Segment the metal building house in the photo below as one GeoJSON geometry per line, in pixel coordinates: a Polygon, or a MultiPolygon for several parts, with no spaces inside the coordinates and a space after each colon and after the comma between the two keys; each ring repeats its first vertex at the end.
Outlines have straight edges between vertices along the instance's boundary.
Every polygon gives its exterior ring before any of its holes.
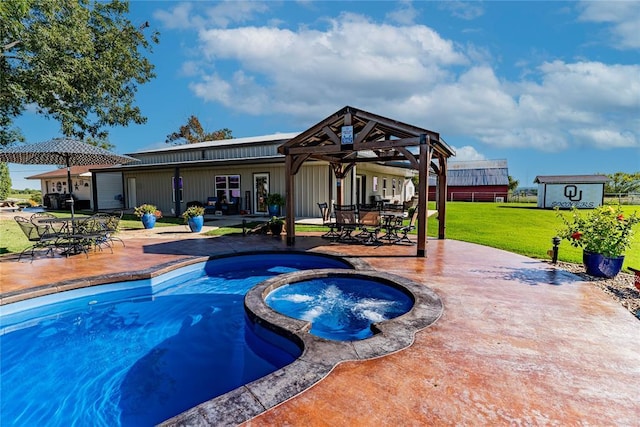
{"type": "MultiPolygon", "coordinates": [[[[238,207],[232,212],[267,215],[267,208],[262,199],[267,193],[279,193],[285,196],[285,156],[278,152],[278,147],[299,134],[289,133],[172,146],[129,154],[140,161],[134,164],[107,168],[94,171],[94,182],[100,182],[102,175],[118,173],[121,177],[120,187],[95,185],[96,192],[94,196],[96,209],[109,209],[103,204],[121,195],[126,209],[145,203],[153,203],[167,216],[180,215],[191,200],[205,203],[210,196],[231,201],[238,207]]],[[[413,185],[407,185],[414,172],[406,168],[389,166],[378,163],[360,164],[346,176],[343,185],[345,202],[366,203],[373,196],[378,195],[386,199],[400,202],[410,199],[414,194],[413,185]]],[[[336,200],[334,175],[327,161],[310,161],[305,163],[296,179],[295,214],[300,217],[320,217],[317,202],[331,202],[336,200]]]]}

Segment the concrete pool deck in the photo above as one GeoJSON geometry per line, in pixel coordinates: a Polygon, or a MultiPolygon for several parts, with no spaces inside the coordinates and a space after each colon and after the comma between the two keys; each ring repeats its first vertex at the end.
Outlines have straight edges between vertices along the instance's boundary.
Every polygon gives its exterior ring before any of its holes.
{"type": "MultiPolygon", "coordinates": [[[[399,275],[432,288],[444,302],[444,312],[437,322],[416,334],[414,344],[405,350],[372,360],[340,363],[327,377],[304,392],[244,423],[250,426],[299,425],[601,425],[640,426],[640,404],[637,386],[640,382],[640,324],[635,317],[598,288],[544,262],[487,247],[450,240],[428,240],[427,258],[415,258],[415,246],[384,246],[336,245],[314,236],[296,236],[296,249],[357,257],[376,270],[399,275]]],[[[153,231],[121,232],[126,248],[116,243],[113,254],[107,251],[65,258],[38,258],[33,262],[17,262],[11,257],[2,257],[0,264],[0,290],[4,304],[27,292],[37,295],[89,283],[99,283],[121,274],[134,278],[179,261],[193,260],[212,255],[253,250],[288,250],[283,239],[260,235],[209,238],[170,227],[153,231]]]]}

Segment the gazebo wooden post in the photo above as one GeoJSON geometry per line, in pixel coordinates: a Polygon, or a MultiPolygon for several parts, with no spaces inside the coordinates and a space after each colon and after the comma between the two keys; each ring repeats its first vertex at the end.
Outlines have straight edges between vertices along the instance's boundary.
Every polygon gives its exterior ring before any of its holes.
{"type": "Polygon", "coordinates": [[[438,173],[438,196],[439,200],[438,213],[439,226],[438,235],[438,239],[445,239],[446,221],[447,187],[447,159],[443,156],[438,157],[440,167],[438,173]]]}
{"type": "Polygon", "coordinates": [[[426,248],[428,208],[428,170],[431,160],[431,152],[430,139],[429,135],[420,134],[419,157],[419,170],[418,202],[417,233],[418,238],[417,245],[417,257],[426,257],[426,248]]]}
{"type": "Polygon", "coordinates": [[[294,178],[295,176],[293,172],[293,156],[289,154],[285,156],[285,193],[286,203],[285,208],[286,216],[285,220],[286,232],[286,240],[287,246],[291,246],[295,245],[295,215],[294,178]]]}

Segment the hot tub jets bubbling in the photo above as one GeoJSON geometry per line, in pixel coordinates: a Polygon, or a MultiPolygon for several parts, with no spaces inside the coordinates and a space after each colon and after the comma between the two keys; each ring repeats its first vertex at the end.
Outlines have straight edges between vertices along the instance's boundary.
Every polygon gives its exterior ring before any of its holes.
{"type": "Polygon", "coordinates": [[[374,330],[371,325],[397,317],[409,311],[414,304],[410,293],[373,278],[364,278],[360,276],[330,276],[324,278],[306,280],[279,287],[269,293],[265,299],[267,305],[279,312],[294,318],[311,322],[310,333],[323,338],[342,341],[363,339],[373,336],[374,330]]]}
{"type": "Polygon", "coordinates": [[[428,326],[439,318],[443,310],[441,299],[428,287],[399,276],[371,270],[360,270],[319,269],[287,273],[267,280],[250,290],[245,297],[245,306],[248,316],[257,332],[264,330],[301,340],[308,356],[309,350],[323,347],[314,344],[317,340],[343,342],[350,348],[355,348],[359,354],[355,357],[364,359],[378,356],[407,347],[412,343],[415,332],[428,326]]]}

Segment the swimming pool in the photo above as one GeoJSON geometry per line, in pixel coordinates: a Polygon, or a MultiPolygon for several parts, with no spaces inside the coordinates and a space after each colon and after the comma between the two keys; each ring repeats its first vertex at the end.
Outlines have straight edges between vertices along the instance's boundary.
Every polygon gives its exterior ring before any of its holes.
{"type": "Polygon", "coordinates": [[[246,326],[243,302],[246,291],[267,278],[299,270],[325,268],[350,268],[345,261],[320,255],[279,253],[246,255],[215,259],[179,269],[154,279],[86,288],[2,306],[0,345],[2,373],[0,384],[2,392],[0,424],[61,426],[78,425],[139,426],[156,424],[200,403],[275,371],[292,362],[300,355],[300,347],[293,345],[272,345],[246,326]]]}

